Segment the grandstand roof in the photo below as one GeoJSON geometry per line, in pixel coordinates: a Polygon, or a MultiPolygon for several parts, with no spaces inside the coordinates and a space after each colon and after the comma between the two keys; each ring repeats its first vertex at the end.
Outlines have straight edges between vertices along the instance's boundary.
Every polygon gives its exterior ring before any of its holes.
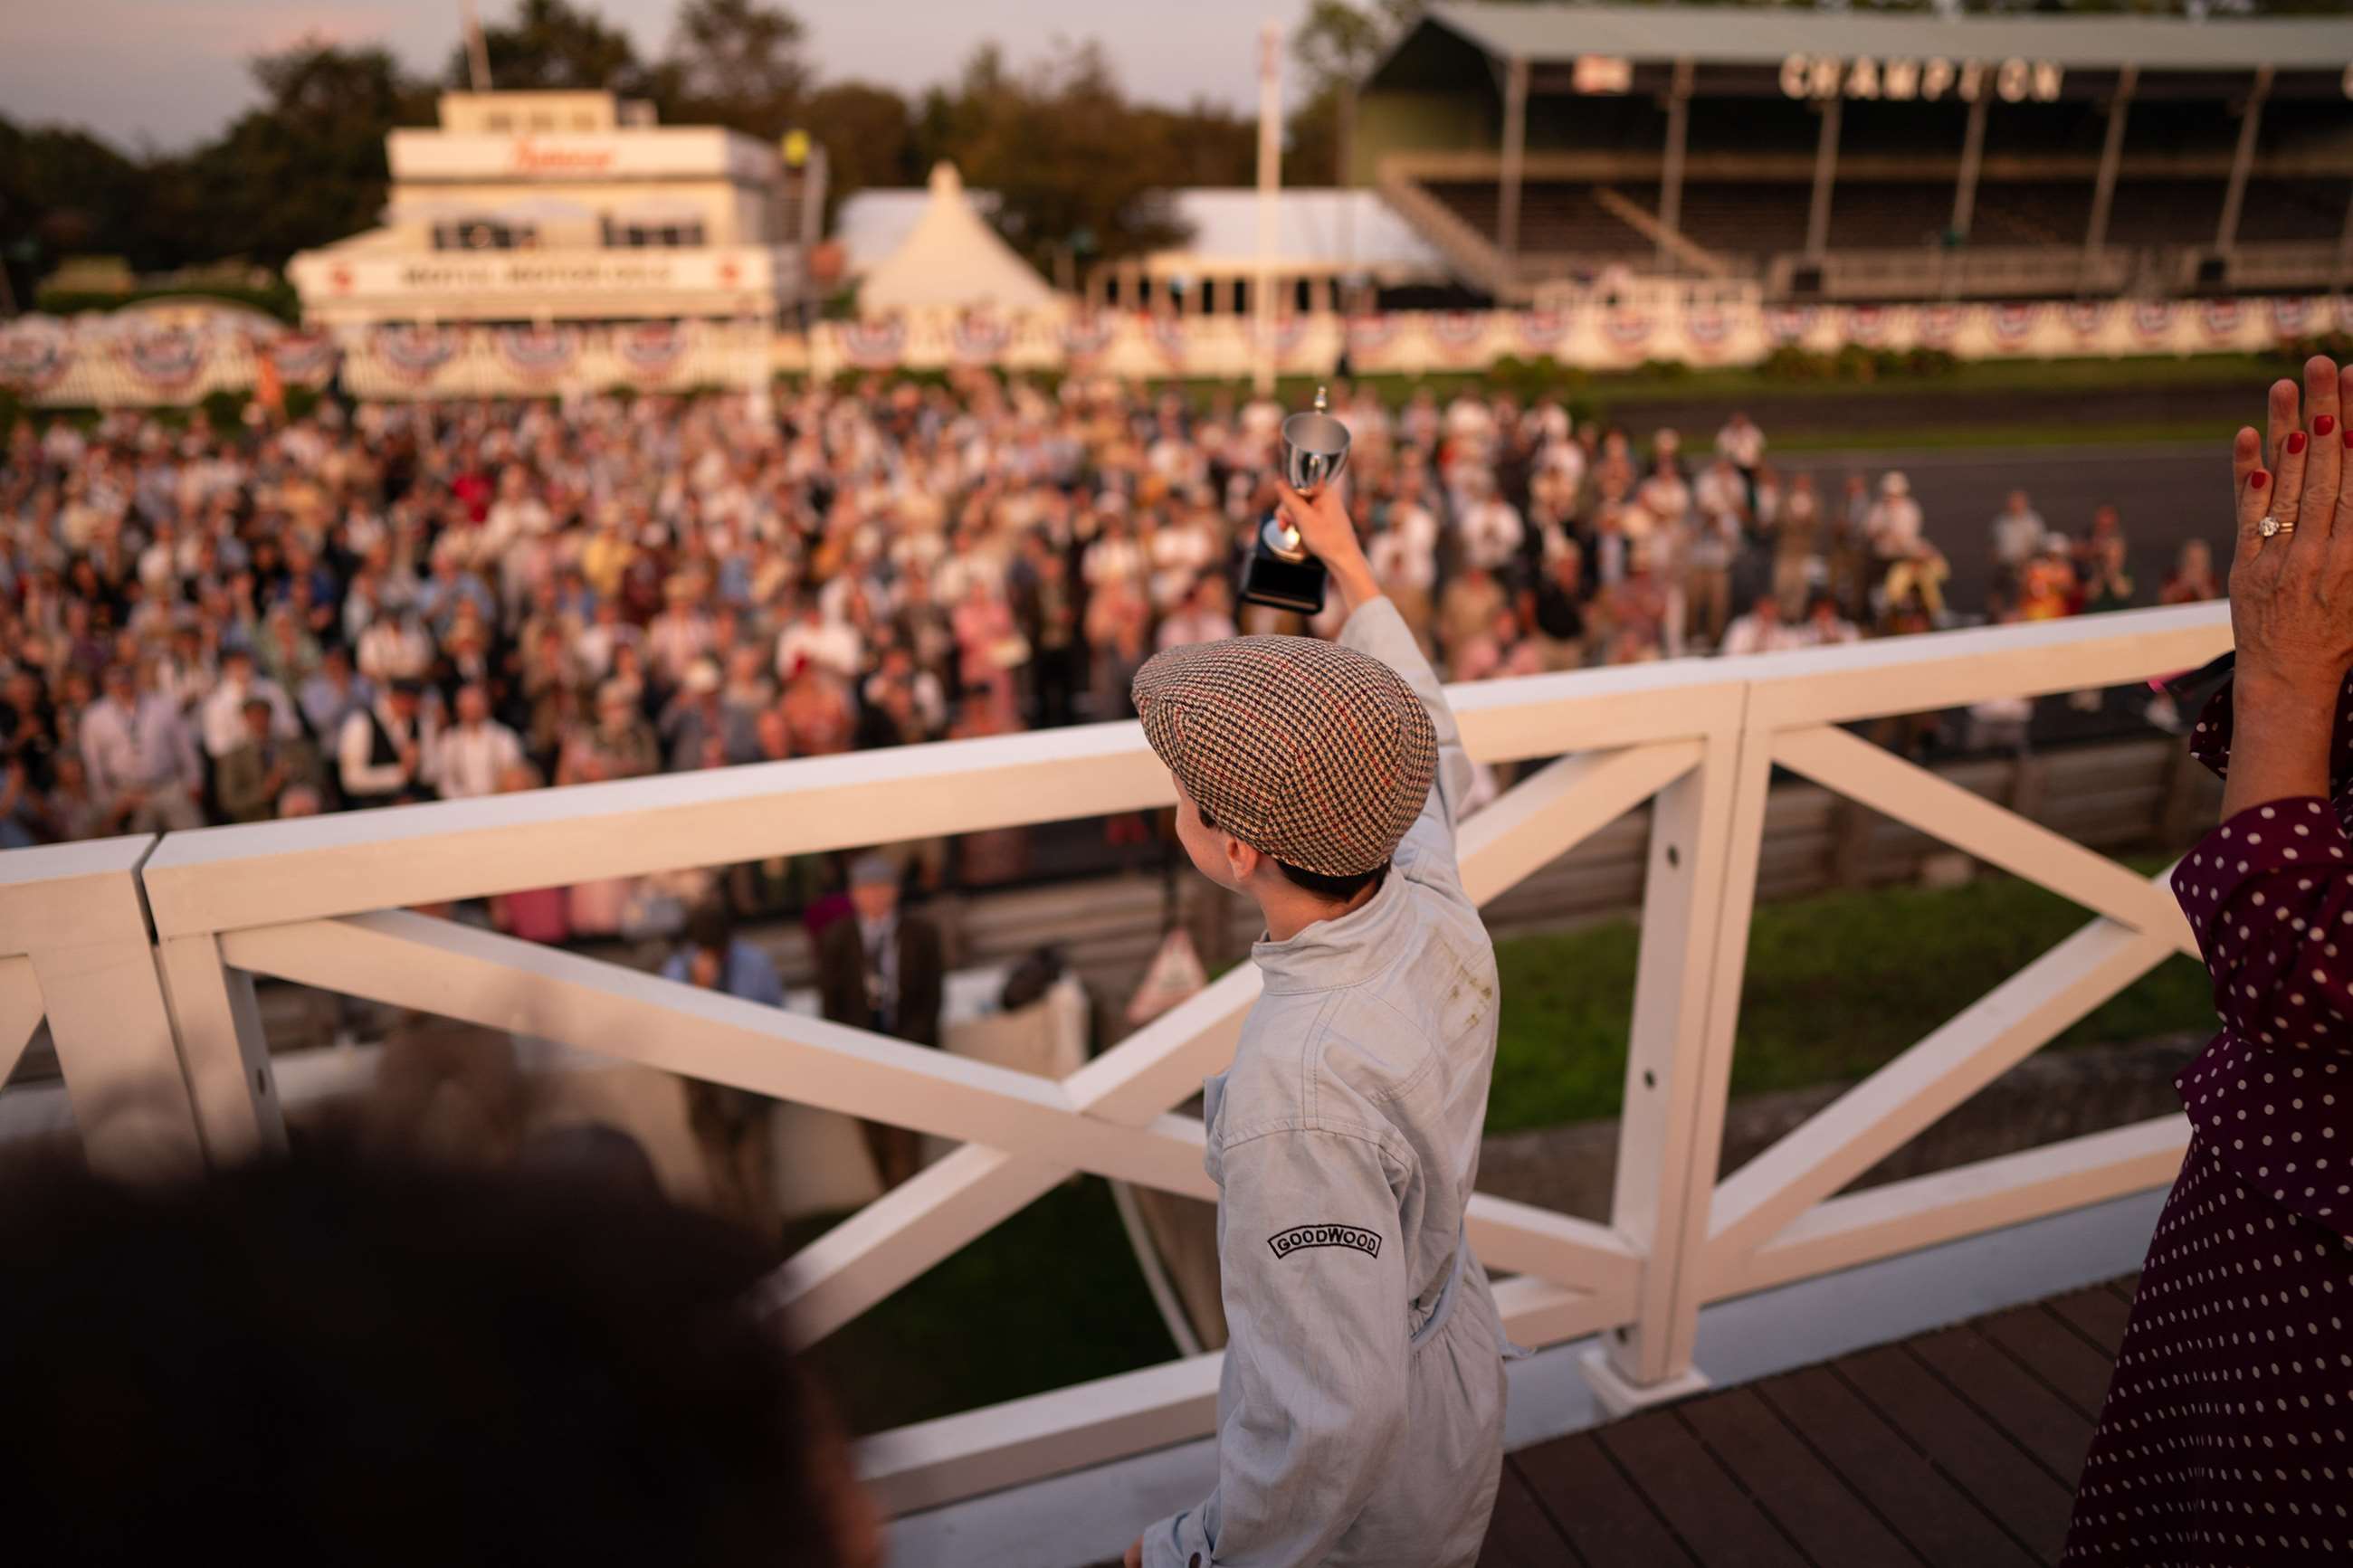
{"type": "MultiPolygon", "coordinates": [[[[1562,64],[1590,54],[1651,62],[1688,58],[1698,63],[1778,65],[1793,54],[1991,60],[2021,57],[2084,69],[2135,64],[2144,70],[2341,68],[2353,59],[2353,30],[2341,16],[2204,22],[2129,16],[1933,16],[1720,5],[1701,7],[1598,5],[1579,4],[1440,4],[1430,5],[1422,21],[1390,51],[1392,60],[1428,28],[1443,28],[1497,58],[1562,64]]],[[[1372,74],[1374,86],[1388,61],[1372,74]]]]}

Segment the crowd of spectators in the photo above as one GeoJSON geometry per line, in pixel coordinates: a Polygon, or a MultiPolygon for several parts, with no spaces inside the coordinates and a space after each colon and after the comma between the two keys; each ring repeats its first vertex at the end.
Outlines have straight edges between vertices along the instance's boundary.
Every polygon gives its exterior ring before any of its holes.
{"type": "MultiPolygon", "coordinates": [[[[1127,716],[1130,677],[1155,648],[1296,624],[1231,600],[1238,543],[1269,508],[1281,405],[1067,381],[1055,390],[977,377],[951,385],[873,382],[854,391],[801,390],[763,408],[740,396],[343,405],[229,434],[134,413],[15,426],[0,470],[0,847],[636,776],[1127,716]]],[[[1355,437],[1347,483],[1377,574],[1454,680],[1685,655],[1808,647],[1942,625],[1948,567],[1902,473],[1827,479],[1776,467],[1757,425],[1736,413],[1702,456],[1676,436],[1578,424],[1557,401],[1418,395],[1398,408],[1342,387],[1335,406],[1355,437]]],[[[2033,619],[2135,602],[2117,519],[2105,510],[2080,540],[2050,530],[2021,493],[1993,523],[2000,579],[1990,617],[2033,619]]],[[[2211,563],[2186,557],[2163,598],[2211,596],[2211,563]]],[[[985,874],[996,846],[980,834],[961,847],[985,874]]]]}

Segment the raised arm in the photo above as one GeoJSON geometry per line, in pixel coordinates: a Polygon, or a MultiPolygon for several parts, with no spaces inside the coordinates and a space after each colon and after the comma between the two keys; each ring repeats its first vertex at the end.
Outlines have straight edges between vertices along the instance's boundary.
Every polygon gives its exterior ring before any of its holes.
{"type": "MultiPolygon", "coordinates": [[[[2353,658],[2353,488],[2343,483],[2348,462],[2340,413],[2353,399],[2353,378],[2321,356],[2307,363],[2301,409],[2295,383],[2283,380],[2271,390],[2268,439],[2250,427],[2240,432],[2232,451],[2239,537],[2230,589],[2237,658],[2229,713],[2224,821],[2179,867],[2173,880],[2213,977],[2217,1008],[2242,1039],[2302,1050],[2353,1052],[2353,1030],[2346,1023],[2353,971],[2339,946],[2353,946],[2353,848],[2332,802],[2332,758],[2340,749],[2340,699],[2353,658]]],[[[2201,722],[2200,741],[2212,741],[2220,714],[2201,722]]]]}
{"type": "Polygon", "coordinates": [[[1454,892],[1461,890],[1453,837],[1461,805],[1472,786],[1472,769],[1456,721],[1437,676],[1398,610],[1380,589],[1339,497],[1328,485],[1307,496],[1285,485],[1282,489],[1282,510],[1310,551],[1324,562],[1349,613],[1337,641],[1392,667],[1408,683],[1430,714],[1439,750],[1437,775],[1422,813],[1399,846],[1393,861],[1403,875],[1454,892]]]}

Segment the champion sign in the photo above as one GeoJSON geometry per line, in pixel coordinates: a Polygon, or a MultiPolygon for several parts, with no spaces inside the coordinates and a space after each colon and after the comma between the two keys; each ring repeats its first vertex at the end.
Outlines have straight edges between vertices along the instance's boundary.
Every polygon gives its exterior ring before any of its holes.
{"type": "Polygon", "coordinates": [[[1299,1250],[1319,1247],[1348,1247],[1377,1258],[1383,1239],[1375,1232],[1347,1226],[1327,1223],[1297,1226],[1276,1234],[1269,1238],[1268,1245],[1278,1258],[1285,1258],[1299,1250]]]}

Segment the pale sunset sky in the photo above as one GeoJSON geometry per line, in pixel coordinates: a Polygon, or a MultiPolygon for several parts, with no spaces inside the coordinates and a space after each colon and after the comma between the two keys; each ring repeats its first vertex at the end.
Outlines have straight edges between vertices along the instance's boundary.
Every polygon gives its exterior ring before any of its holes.
{"type": "MultiPolygon", "coordinates": [[[[350,44],[384,42],[414,71],[438,74],[460,33],[457,0],[0,0],[0,112],[21,123],[66,123],[96,132],[123,145],[176,150],[208,136],[254,98],[245,61],[312,34],[350,44]]],[[[1304,0],[1189,0],[1182,5],[1123,0],[787,0],[808,28],[807,54],[825,79],[862,78],[910,93],[952,76],[976,45],[994,38],[1019,63],[1048,51],[1056,37],[1101,40],[1132,95],[1178,103],[1200,95],[1239,109],[1255,103],[1256,34],[1267,20],[1293,24],[1305,13],[1304,0]]],[[[668,37],[676,0],[586,0],[586,7],[630,31],[642,55],[659,55],[668,37]]],[[[508,13],[510,0],[477,0],[487,26],[508,13]]]]}

